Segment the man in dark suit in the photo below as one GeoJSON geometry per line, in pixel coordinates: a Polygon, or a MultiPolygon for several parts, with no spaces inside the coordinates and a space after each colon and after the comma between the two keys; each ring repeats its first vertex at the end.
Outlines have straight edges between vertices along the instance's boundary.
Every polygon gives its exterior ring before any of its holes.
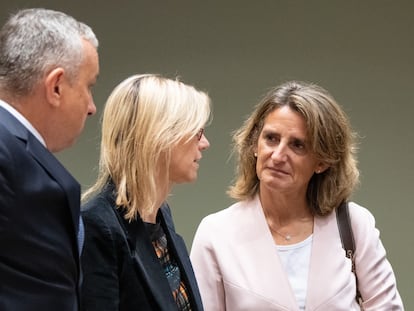
{"type": "Polygon", "coordinates": [[[82,236],[80,229],[80,185],[52,154],[72,145],[82,130],[87,116],[96,112],[91,92],[99,71],[99,64],[97,51],[98,41],[90,27],[63,13],[44,9],[25,9],[11,16],[0,31],[0,266],[0,310],[23,311],[36,310],[77,311],[80,307],[79,291],[80,273],[78,235],[82,236]]]}

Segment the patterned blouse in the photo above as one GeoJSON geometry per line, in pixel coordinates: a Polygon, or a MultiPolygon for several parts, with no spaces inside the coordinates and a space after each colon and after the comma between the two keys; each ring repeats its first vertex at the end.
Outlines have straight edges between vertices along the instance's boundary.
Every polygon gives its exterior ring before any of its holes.
{"type": "Polygon", "coordinates": [[[184,283],[181,279],[180,270],[172,253],[169,252],[168,247],[168,243],[167,238],[160,223],[153,224],[151,223],[145,223],[147,229],[150,235],[152,243],[156,252],[158,258],[163,269],[172,291],[172,294],[179,310],[182,311],[191,311],[190,301],[186,287],[184,283]]]}

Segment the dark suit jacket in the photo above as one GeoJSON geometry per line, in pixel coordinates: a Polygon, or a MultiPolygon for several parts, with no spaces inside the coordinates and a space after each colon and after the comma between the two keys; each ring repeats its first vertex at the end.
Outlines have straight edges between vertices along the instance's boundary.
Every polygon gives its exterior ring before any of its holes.
{"type": "MultiPolygon", "coordinates": [[[[124,219],[122,210],[116,208],[114,200],[114,185],[108,184],[102,192],[82,207],[82,215],[85,226],[85,242],[82,255],[83,278],[82,297],[84,311],[129,311],[162,310],[166,311],[177,310],[167,279],[156,255],[143,221],[139,218],[135,221],[129,222],[124,219]]],[[[193,311],[202,310],[202,304],[197,285],[184,241],[175,231],[171,214],[169,207],[166,203],[159,211],[158,215],[168,240],[169,251],[173,253],[179,266],[182,278],[186,284],[193,311]]]]}
{"type": "Polygon", "coordinates": [[[80,207],[80,186],[57,160],[17,119],[0,106],[0,274],[0,310],[12,311],[47,310],[72,311],[79,309],[79,258],[76,234],[78,230],[80,207]]]}

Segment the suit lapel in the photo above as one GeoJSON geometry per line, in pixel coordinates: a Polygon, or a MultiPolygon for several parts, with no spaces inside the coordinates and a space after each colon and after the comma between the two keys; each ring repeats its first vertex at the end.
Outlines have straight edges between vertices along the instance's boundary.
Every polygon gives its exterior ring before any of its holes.
{"type": "Polygon", "coordinates": [[[60,163],[19,121],[7,111],[4,108],[0,107],[0,111],[1,123],[14,135],[26,143],[26,149],[33,157],[65,191],[67,195],[68,206],[69,206],[75,231],[78,232],[80,208],[80,185],[60,163]]]}
{"type": "Polygon", "coordinates": [[[0,124],[4,126],[9,132],[20,139],[27,142],[27,138],[29,134],[29,132],[23,124],[22,124],[12,115],[5,109],[0,106],[0,120],[1,120],[0,124]]]}
{"type": "MultiPolygon", "coordinates": [[[[160,309],[165,311],[177,309],[177,307],[171,293],[171,289],[163,271],[161,267],[153,246],[150,240],[144,224],[141,219],[131,222],[127,222],[123,216],[123,211],[117,210],[118,217],[126,230],[128,240],[136,267],[138,276],[143,278],[143,282],[147,285],[160,309]]],[[[192,300],[193,306],[193,310],[202,310],[201,299],[188,254],[185,244],[181,236],[176,234],[172,220],[171,215],[168,211],[168,207],[164,206],[159,210],[158,219],[162,223],[164,231],[167,236],[168,242],[168,249],[175,257],[176,261],[180,268],[180,274],[188,283],[187,289],[192,300]]]]}
{"type": "Polygon", "coordinates": [[[172,217],[167,204],[165,204],[160,210],[160,219],[164,225],[166,236],[167,234],[169,245],[169,251],[173,253],[175,257],[177,264],[179,265],[181,277],[186,281],[187,286],[187,290],[192,303],[192,310],[202,310],[201,298],[198,287],[185,243],[181,236],[176,233],[173,222],[172,217]]]}
{"type": "Polygon", "coordinates": [[[177,308],[171,292],[171,289],[163,271],[147,232],[144,224],[140,218],[133,222],[129,222],[125,220],[123,211],[117,209],[116,213],[126,232],[128,241],[133,259],[136,269],[138,279],[143,283],[144,287],[147,286],[158,306],[159,310],[173,310],[177,308]]]}
{"type": "Polygon", "coordinates": [[[53,177],[65,191],[72,218],[76,233],[78,233],[80,209],[80,185],[62,165],[33,135],[29,134],[27,142],[27,149],[44,169],[53,177]]]}
{"type": "Polygon", "coordinates": [[[341,244],[335,213],[329,215],[324,217],[315,216],[314,225],[313,242],[310,263],[306,306],[311,310],[315,309],[319,306],[333,297],[338,293],[338,288],[334,285],[336,280],[346,280],[349,276],[349,272],[344,267],[345,254],[341,244]]]}
{"type": "Polygon", "coordinates": [[[244,228],[238,232],[230,233],[233,240],[232,246],[233,250],[235,264],[240,266],[239,270],[243,271],[239,281],[242,287],[247,287],[259,297],[265,297],[266,300],[287,310],[299,310],[297,304],[295,297],[277,251],[276,246],[266,222],[262,207],[258,196],[251,201],[240,203],[244,205],[237,209],[237,214],[231,221],[238,222],[233,227],[244,228]],[[252,269],[245,269],[242,267],[255,267],[252,269]]]}

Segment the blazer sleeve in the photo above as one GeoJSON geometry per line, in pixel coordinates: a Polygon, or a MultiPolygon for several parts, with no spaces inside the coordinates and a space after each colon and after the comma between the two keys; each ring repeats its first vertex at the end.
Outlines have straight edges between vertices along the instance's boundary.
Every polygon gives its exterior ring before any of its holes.
{"type": "Polygon", "coordinates": [[[212,237],[215,231],[213,223],[209,223],[209,216],[208,216],[202,220],[196,232],[191,249],[190,256],[197,282],[199,287],[203,305],[205,310],[214,311],[218,311],[225,310],[225,297],[222,277],[219,268],[215,253],[214,244],[212,237]]]}
{"type": "Polygon", "coordinates": [[[119,293],[118,270],[118,264],[116,244],[116,239],[110,226],[103,215],[97,213],[93,210],[89,210],[82,213],[85,229],[85,242],[81,259],[83,272],[82,293],[82,310],[87,311],[113,311],[119,309],[119,293]]]}
{"type": "Polygon", "coordinates": [[[356,274],[358,278],[358,285],[363,301],[364,310],[386,311],[393,310],[404,310],[403,304],[397,289],[396,280],[392,267],[386,256],[386,251],[380,239],[380,235],[379,231],[375,226],[375,220],[372,214],[366,209],[354,203],[350,203],[350,213],[356,246],[355,256],[356,268],[356,274]]]}

